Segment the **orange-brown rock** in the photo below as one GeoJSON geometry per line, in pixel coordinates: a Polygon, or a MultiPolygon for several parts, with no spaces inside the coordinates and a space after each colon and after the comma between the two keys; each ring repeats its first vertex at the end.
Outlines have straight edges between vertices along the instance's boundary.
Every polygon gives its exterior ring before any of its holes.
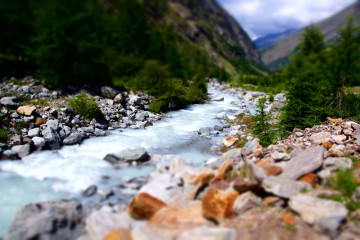
{"type": "Polygon", "coordinates": [[[179,209],[167,206],[163,208],[158,211],[152,216],[148,222],[151,227],[155,227],[160,229],[173,230],[182,230],[196,227],[206,225],[214,225],[203,217],[202,212],[202,206],[201,201],[191,201],[186,207],[179,209]]]}
{"type": "Polygon", "coordinates": [[[324,142],[322,146],[328,149],[330,149],[333,145],[330,141],[326,141],[325,144],[324,142]]]}
{"type": "Polygon", "coordinates": [[[266,170],[266,175],[269,176],[276,176],[281,173],[283,169],[282,168],[282,167],[274,165],[270,167],[266,170]]]}
{"type": "Polygon", "coordinates": [[[104,238],[104,240],[133,240],[130,229],[117,229],[119,230],[115,230],[107,234],[104,238]]]}
{"type": "Polygon", "coordinates": [[[196,185],[202,184],[200,185],[209,184],[211,180],[215,177],[215,174],[213,173],[206,172],[208,173],[202,173],[193,180],[193,185],[198,186],[196,185]]]}
{"type": "Polygon", "coordinates": [[[357,165],[356,163],[355,169],[359,169],[360,167],[360,161],[358,163],[357,161],[357,165]]]}
{"type": "Polygon", "coordinates": [[[13,127],[17,126],[16,125],[16,123],[14,122],[9,122],[9,124],[13,127]]]}
{"type": "Polygon", "coordinates": [[[44,119],[39,117],[37,118],[36,119],[35,126],[39,126],[43,124],[46,124],[47,121],[44,119]]]}
{"type": "Polygon", "coordinates": [[[307,174],[303,176],[298,180],[301,181],[308,183],[313,187],[317,186],[316,185],[317,179],[317,175],[313,173],[308,173],[310,174],[307,174]]]}
{"type": "Polygon", "coordinates": [[[295,219],[294,215],[290,213],[284,212],[281,216],[282,221],[286,224],[291,225],[295,225],[296,222],[295,219]]]}
{"type": "Polygon", "coordinates": [[[130,204],[128,208],[128,211],[130,215],[131,216],[135,219],[142,220],[146,220],[148,219],[155,213],[160,209],[166,206],[166,204],[160,200],[146,193],[138,193],[134,198],[130,204]]]}
{"type": "Polygon", "coordinates": [[[228,159],[224,161],[218,169],[216,176],[215,181],[220,180],[224,180],[226,176],[226,173],[230,170],[232,169],[232,161],[229,159],[228,159]]]}
{"type": "Polygon", "coordinates": [[[266,168],[270,166],[271,162],[271,158],[265,158],[263,159],[256,164],[258,166],[262,168],[266,168]]]}
{"type": "Polygon", "coordinates": [[[337,123],[342,121],[341,117],[340,119],[336,118],[328,118],[328,121],[331,123],[337,124],[337,123]]]}
{"type": "Polygon", "coordinates": [[[226,137],[223,141],[223,143],[225,147],[229,147],[233,145],[236,141],[234,137],[233,136],[230,136],[226,137]]]}
{"type": "Polygon", "coordinates": [[[204,218],[214,221],[218,223],[222,221],[223,219],[227,218],[231,218],[235,216],[233,209],[233,205],[237,196],[240,195],[234,191],[229,193],[225,193],[218,189],[213,188],[208,190],[202,199],[202,214],[204,218]]]}
{"type": "Polygon", "coordinates": [[[256,151],[254,153],[255,157],[256,155],[257,157],[262,155],[263,151],[260,149],[256,149],[256,151]]]}
{"type": "Polygon", "coordinates": [[[269,197],[265,197],[263,201],[264,206],[268,207],[271,206],[271,207],[276,205],[276,203],[277,203],[282,200],[278,197],[272,196],[267,196],[269,197]]]}
{"type": "Polygon", "coordinates": [[[26,105],[28,106],[21,106],[17,108],[17,112],[21,114],[25,114],[23,115],[29,116],[33,114],[33,113],[36,109],[36,107],[34,106],[30,106],[26,105]]]}
{"type": "Polygon", "coordinates": [[[254,180],[250,180],[246,178],[238,177],[234,179],[233,180],[233,188],[240,194],[241,194],[247,191],[251,191],[254,193],[258,193],[263,192],[263,190],[260,186],[258,182],[254,180]]]}
{"type": "Polygon", "coordinates": [[[339,157],[343,157],[344,155],[344,153],[342,151],[332,148],[330,150],[329,148],[328,154],[329,152],[329,156],[339,157]]]}

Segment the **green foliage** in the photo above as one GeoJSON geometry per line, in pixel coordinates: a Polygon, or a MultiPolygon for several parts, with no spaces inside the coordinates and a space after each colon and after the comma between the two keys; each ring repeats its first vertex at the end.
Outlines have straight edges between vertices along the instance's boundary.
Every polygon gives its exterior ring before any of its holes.
{"type": "Polygon", "coordinates": [[[258,103],[256,111],[256,113],[252,118],[252,129],[255,135],[259,138],[260,142],[260,144],[264,146],[265,147],[271,144],[272,144],[275,139],[275,133],[272,126],[269,122],[271,120],[271,116],[270,114],[265,112],[265,103],[266,99],[265,98],[261,98],[258,103]]]}
{"type": "Polygon", "coordinates": [[[339,190],[345,197],[350,198],[351,198],[353,194],[356,189],[360,184],[358,183],[356,179],[353,175],[351,170],[349,169],[345,169],[347,170],[342,170],[338,171],[336,175],[331,177],[329,180],[329,183],[331,187],[339,190]]]}
{"type": "Polygon", "coordinates": [[[10,136],[11,137],[13,134],[13,132],[11,130],[5,129],[0,129],[0,142],[6,142],[10,136]]]}
{"type": "Polygon", "coordinates": [[[88,98],[84,93],[80,93],[76,98],[72,99],[69,100],[69,106],[73,109],[75,113],[80,115],[86,119],[90,119],[88,120],[95,119],[99,121],[100,121],[104,120],[104,116],[100,109],[96,103],[94,97],[88,98]]]}

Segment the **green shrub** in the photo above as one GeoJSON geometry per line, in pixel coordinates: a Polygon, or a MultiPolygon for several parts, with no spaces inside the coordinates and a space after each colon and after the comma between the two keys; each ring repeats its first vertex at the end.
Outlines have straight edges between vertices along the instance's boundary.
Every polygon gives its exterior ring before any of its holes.
{"type": "Polygon", "coordinates": [[[356,189],[360,184],[358,183],[356,179],[353,175],[351,170],[347,169],[346,170],[342,170],[338,171],[336,175],[331,177],[329,181],[330,186],[334,188],[339,190],[345,197],[350,198],[351,198],[353,194],[356,189]]]}
{"type": "Polygon", "coordinates": [[[104,116],[100,109],[96,103],[94,98],[93,97],[89,98],[83,93],[82,93],[73,99],[70,99],[69,102],[70,107],[73,108],[74,112],[77,114],[81,115],[83,118],[91,120],[93,118],[99,121],[104,120],[104,116]]]}
{"type": "Polygon", "coordinates": [[[0,129],[0,142],[6,142],[8,138],[12,136],[13,134],[14,133],[10,130],[6,129],[0,129]]]}
{"type": "Polygon", "coordinates": [[[269,95],[269,101],[270,103],[274,102],[274,97],[272,93],[269,95]]]}

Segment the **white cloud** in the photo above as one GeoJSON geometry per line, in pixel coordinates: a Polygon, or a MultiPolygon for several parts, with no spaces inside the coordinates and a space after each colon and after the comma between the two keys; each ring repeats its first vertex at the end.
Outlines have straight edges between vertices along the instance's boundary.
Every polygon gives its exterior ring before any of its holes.
{"type": "Polygon", "coordinates": [[[233,15],[253,39],[271,33],[281,32],[291,28],[300,28],[312,23],[317,22],[339,11],[354,2],[356,0],[272,0],[217,0],[221,5],[233,15]]]}

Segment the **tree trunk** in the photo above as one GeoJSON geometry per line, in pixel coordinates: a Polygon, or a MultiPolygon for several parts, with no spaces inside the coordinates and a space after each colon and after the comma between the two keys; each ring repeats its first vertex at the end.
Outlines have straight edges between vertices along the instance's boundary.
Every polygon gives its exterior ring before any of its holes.
{"type": "Polygon", "coordinates": [[[344,73],[342,79],[342,84],[340,92],[339,108],[340,112],[342,107],[342,103],[344,92],[344,88],[346,77],[346,73],[344,73]]]}

